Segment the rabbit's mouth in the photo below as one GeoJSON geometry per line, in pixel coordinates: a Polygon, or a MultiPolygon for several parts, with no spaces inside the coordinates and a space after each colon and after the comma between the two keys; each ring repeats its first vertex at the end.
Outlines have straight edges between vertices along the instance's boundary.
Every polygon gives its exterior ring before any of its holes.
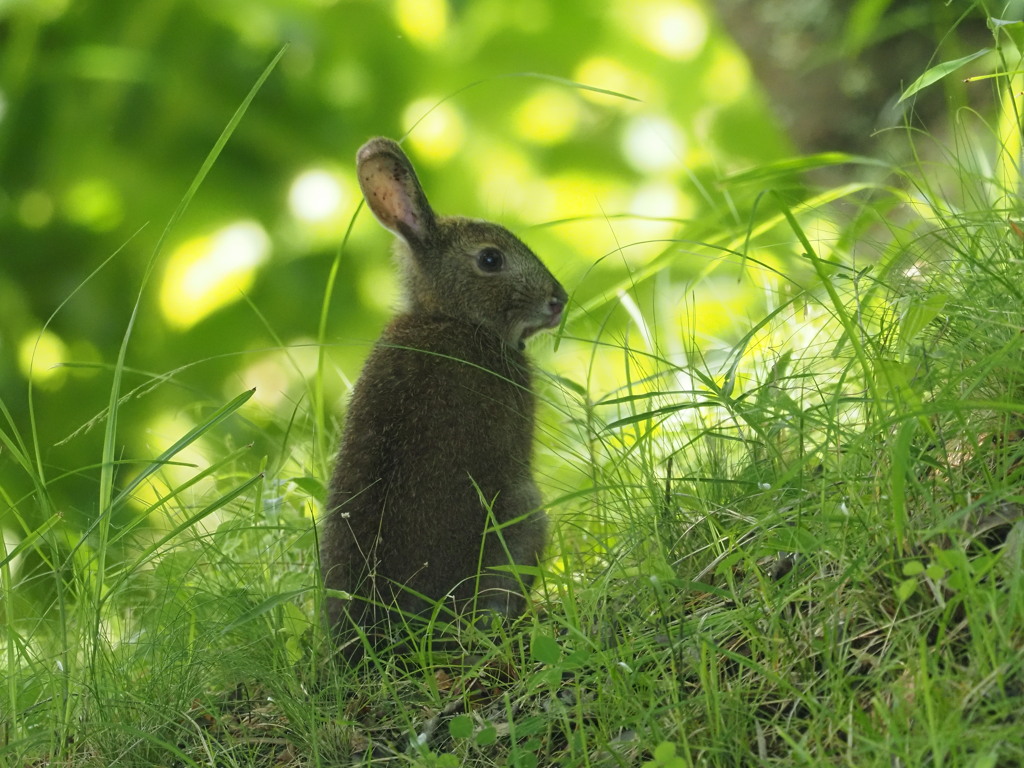
{"type": "Polygon", "coordinates": [[[557,328],[561,322],[564,306],[561,302],[553,302],[543,316],[535,321],[524,324],[520,337],[519,348],[522,349],[525,345],[526,339],[535,334],[544,330],[557,328]]]}

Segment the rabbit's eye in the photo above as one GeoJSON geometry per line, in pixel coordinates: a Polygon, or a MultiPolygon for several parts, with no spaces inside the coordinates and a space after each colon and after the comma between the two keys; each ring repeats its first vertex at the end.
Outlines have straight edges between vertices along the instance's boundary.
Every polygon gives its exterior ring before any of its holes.
{"type": "Polygon", "coordinates": [[[504,262],[504,257],[501,251],[494,247],[486,247],[477,254],[477,264],[481,271],[489,273],[494,273],[499,271],[503,268],[504,262]]]}

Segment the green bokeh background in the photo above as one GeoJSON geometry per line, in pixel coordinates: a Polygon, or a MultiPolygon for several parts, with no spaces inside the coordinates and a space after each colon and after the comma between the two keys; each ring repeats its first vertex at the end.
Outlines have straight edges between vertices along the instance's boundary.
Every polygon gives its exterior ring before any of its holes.
{"type": "MultiPolygon", "coordinates": [[[[119,486],[212,410],[252,386],[258,394],[210,450],[254,442],[254,456],[269,456],[271,472],[324,479],[346,391],[398,297],[387,253],[390,236],[362,212],[341,255],[338,251],[359,201],[352,168],[355,151],[371,135],[404,136],[435,209],[498,220],[524,235],[574,297],[567,334],[587,341],[602,333],[623,340],[630,322],[617,291],[630,288],[642,306],[654,302],[654,287],[630,282],[653,258],[678,249],[659,275],[658,321],[682,337],[699,317],[698,344],[729,346],[763,311],[763,284],[734,271],[719,280],[710,256],[666,239],[697,239],[720,226],[742,227],[759,189],[722,191],[716,181],[729,173],[786,156],[793,150],[769,113],[747,63],[708,8],[694,0],[391,0],[102,0],[0,0],[0,397],[10,416],[1,427],[29,445],[36,440],[54,503],[70,530],[83,530],[96,517],[104,413],[119,348],[142,290],[126,360],[125,399],[119,419],[119,486]],[[152,253],[202,162],[260,74],[286,45],[286,50],[157,256],[151,280],[143,282],[152,253]],[[317,374],[318,328],[328,280],[337,258],[337,280],[327,302],[325,400],[331,421],[317,420],[308,384],[317,374]],[[315,221],[303,217],[294,200],[295,181],[311,170],[323,185],[313,197],[328,212],[315,221]],[[215,251],[218,235],[242,231],[247,257],[215,251]],[[219,274],[221,305],[213,309],[196,286],[219,274]],[[570,81],[630,98],[577,88],[570,81]]],[[[0,451],[0,527],[17,538],[45,516],[28,473],[0,451]]],[[[533,346],[542,366],[580,378],[594,349],[539,340],[533,346]]],[[[771,255],[786,270],[788,252],[771,255]]]]}

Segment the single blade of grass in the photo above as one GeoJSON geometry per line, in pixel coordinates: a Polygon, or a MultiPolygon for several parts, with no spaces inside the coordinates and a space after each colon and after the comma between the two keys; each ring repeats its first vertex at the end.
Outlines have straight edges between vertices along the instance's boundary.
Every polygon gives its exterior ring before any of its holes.
{"type": "Polygon", "coordinates": [[[984,48],[966,56],[940,64],[929,69],[916,79],[901,95],[897,103],[902,102],[911,96],[940,80],[969,63],[991,52],[993,48],[984,48]]]}
{"type": "Polygon", "coordinates": [[[225,635],[237,628],[260,617],[281,605],[309,592],[314,587],[305,587],[295,590],[270,596],[251,609],[243,613],[220,630],[221,634],[225,635]]]}
{"type": "Polygon", "coordinates": [[[314,460],[321,459],[329,455],[331,450],[328,441],[326,426],[328,422],[324,384],[326,373],[327,330],[330,306],[342,260],[347,248],[355,222],[365,202],[360,200],[348,223],[344,236],[335,253],[324,289],[317,332],[318,351],[317,360],[317,372],[312,388],[312,398],[314,423],[320,427],[318,434],[319,438],[314,445],[314,460]]]}
{"type": "Polygon", "coordinates": [[[862,165],[890,169],[891,165],[878,159],[839,152],[827,152],[795,157],[756,166],[752,169],[727,175],[719,182],[724,185],[736,185],[765,181],[836,165],[862,165]]]}
{"type": "Polygon", "coordinates": [[[515,77],[531,78],[549,81],[566,87],[605,95],[634,102],[641,103],[640,99],[621,92],[589,85],[565,78],[545,73],[531,72],[521,72],[498,76],[500,77],[517,78],[515,77]]]}
{"type": "Polygon", "coordinates": [[[629,426],[652,420],[660,420],[680,411],[696,409],[712,406],[717,406],[722,403],[712,401],[695,401],[665,406],[624,417],[609,423],[602,431],[611,432],[629,426]]]}

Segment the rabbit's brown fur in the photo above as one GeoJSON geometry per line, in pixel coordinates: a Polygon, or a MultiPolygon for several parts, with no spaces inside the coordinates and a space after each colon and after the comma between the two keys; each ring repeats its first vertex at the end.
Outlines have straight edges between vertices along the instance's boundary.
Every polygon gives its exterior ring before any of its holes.
{"type": "Polygon", "coordinates": [[[545,542],[546,522],[530,469],[534,411],[529,365],[523,351],[526,336],[559,323],[567,294],[534,254],[509,231],[493,223],[434,214],[404,153],[395,142],[379,138],[369,141],[357,154],[357,170],[366,201],[380,222],[398,236],[398,253],[406,275],[406,307],[385,329],[354,388],[321,531],[321,560],[326,587],[351,593],[353,600],[328,599],[328,619],[350,658],[362,651],[355,624],[377,643],[385,634],[384,622],[398,623],[434,610],[436,602],[460,615],[473,608],[512,617],[522,612],[532,576],[509,573],[508,565],[536,565],[545,542]]]}

